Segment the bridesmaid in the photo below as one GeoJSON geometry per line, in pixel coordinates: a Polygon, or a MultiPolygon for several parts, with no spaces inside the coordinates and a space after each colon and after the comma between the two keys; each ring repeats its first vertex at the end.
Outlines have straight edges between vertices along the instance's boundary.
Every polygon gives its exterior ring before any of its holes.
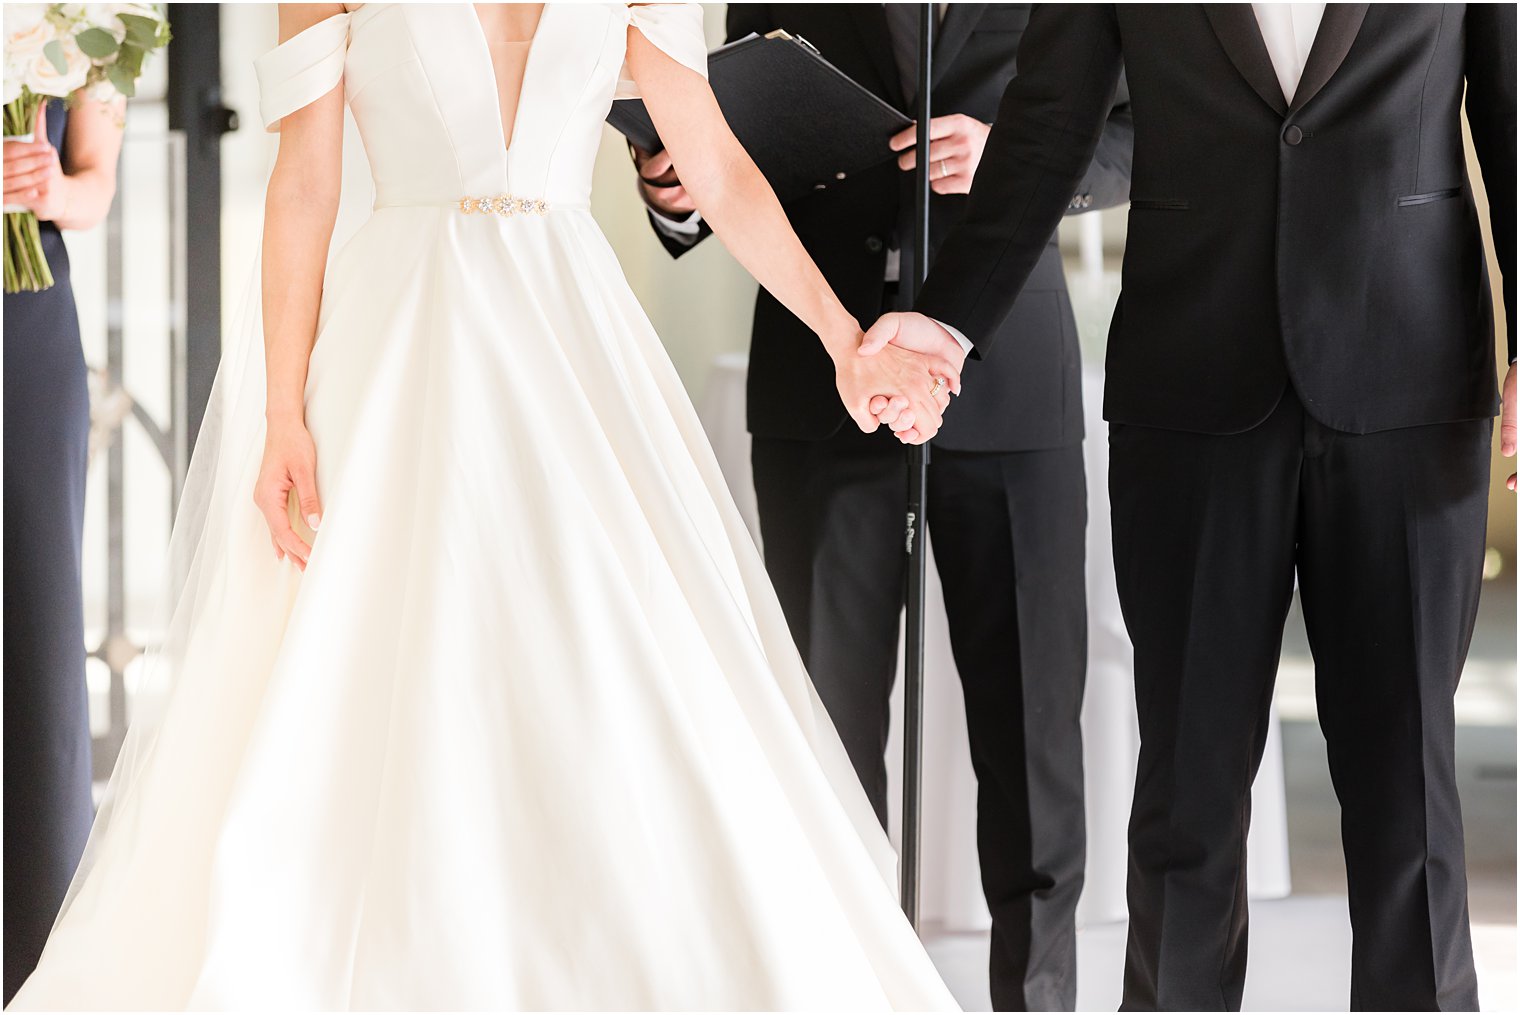
{"type": "Polygon", "coordinates": [[[89,229],[103,220],[113,199],[125,110],[120,100],[104,104],[76,94],[71,112],[62,100],[52,100],[40,111],[34,142],[4,142],[4,204],[31,209],[40,220],[43,246],[56,285],[44,291],[4,294],[3,383],[4,1000],[7,1004],[34,967],[82,851],[92,821],[90,736],[88,727],[81,585],[81,554],[89,406],[79,329],[62,229],[89,229]]]}

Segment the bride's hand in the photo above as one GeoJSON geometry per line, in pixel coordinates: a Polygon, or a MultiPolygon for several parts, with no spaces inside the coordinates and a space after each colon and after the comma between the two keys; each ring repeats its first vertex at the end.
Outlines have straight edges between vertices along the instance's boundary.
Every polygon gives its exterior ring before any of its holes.
{"type": "Polygon", "coordinates": [[[298,568],[304,572],[312,547],[292,528],[289,509],[290,490],[295,489],[301,517],[314,533],[320,525],[321,507],[315,479],[315,445],[303,421],[298,419],[285,422],[270,421],[267,431],[265,449],[253,497],[269,528],[277,559],[290,556],[298,568]]]}
{"type": "Polygon", "coordinates": [[[836,382],[842,400],[852,419],[863,432],[871,433],[881,424],[870,407],[877,396],[893,396],[892,403],[902,408],[890,425],[905,443],[921,444],[932,438],[941,426],[943,412],[948,403],[949,391],[959,387],[960,369],[944,357],[910,351],[893,345],[867,357],[850,351],[835,358],[836,382]]]}

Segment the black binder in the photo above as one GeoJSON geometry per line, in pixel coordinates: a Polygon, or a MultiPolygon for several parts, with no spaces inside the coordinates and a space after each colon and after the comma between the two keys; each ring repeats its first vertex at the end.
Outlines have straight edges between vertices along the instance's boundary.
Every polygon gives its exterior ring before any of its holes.
{"type": "MultiPolygon", "coordinates": [[[[782,202],[797,198],[896,156],[887,143],[892,136],[911,125],[912,120],[829,64],[807,40],[778,30],[763,36],[754,34],[714,50],[708,58],[709,79],[718,103],[734,133],[782,202]]],[[[606,121],[640,148],[653,153],[664,148],[641,99],[616,100],[606,121]]]]}

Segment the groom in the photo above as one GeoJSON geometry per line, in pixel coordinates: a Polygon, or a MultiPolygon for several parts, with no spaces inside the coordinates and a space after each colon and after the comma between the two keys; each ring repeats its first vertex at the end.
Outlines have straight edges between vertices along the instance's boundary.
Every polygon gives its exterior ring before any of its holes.
{"type": "MultiPolygon", "coordinates": [[[[1514,5],[1082,5],[1041,7],[1025,31],[1019,73],[1005,93],[961,227],[946,240],[913,314],[886,316],[867,343],[954,349],[944,323],[985,353],[1073,194],[1098,140],[1122,63],[1136,114],[1131,212],[1121,300],[1114,314],[1106,368],[1115,556],[1125,618],[1134,644],[1141,753],[1130,826],[1129,931],[1123,1009],[1235,1009],[1241,1002],[1246,956],[1245,847],[1251,784],[1261,756],[1285,616],[1296,577],[1315,662],[1319,713],[1341,811],[1353,940],[1351,1006],[1361,1010],[1476,1009],[1460,812],[1455,783],[1453,697],[1474,622],[1481,578],[1495,381],[1491,299],[1462,140],[1463,100],[1486,186],[1504,287],[1510,363],[1514,361],[1516,18],[1514,5]]],[[[1513,453],[1514,366],[1504,382],[1505,453],[1513,453]]]]}

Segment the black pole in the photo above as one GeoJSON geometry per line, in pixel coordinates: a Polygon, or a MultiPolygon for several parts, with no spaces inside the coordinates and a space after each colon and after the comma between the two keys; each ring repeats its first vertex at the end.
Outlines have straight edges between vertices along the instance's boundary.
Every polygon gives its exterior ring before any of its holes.
{"type": "Polygon", "coordinates": [[[168,9],[175,40],[167,47],[168,73],[167,103],[170,128],[185,133],[185,215],[188,222],[185,291],[185,419],[174,421],[183,426],[181,450],[186,460],[197,439],[221,357],[221,189],[220,138],[237,127],[236,113],[222,105],[220,49],[220,6],[215,3],[175,3],[168,9]]]}
{"type": "MultiPolygon", "coordinates": [[[[920,866],[923,705],[926,563],[924,540],[929,444],[909,448],[906,544],[908,571],[906,604],[904,742],[901,872],[901,905],[910,923],[917,929],[919,918],[919,870],[920,866]]],[[[915,299],[927,272],[929,251],[930,141],[932,54],[936,21],[936,4],[926,3],[921,6],[916,106],[917,128],[912,271],[907,282],[915,299]]]]}

